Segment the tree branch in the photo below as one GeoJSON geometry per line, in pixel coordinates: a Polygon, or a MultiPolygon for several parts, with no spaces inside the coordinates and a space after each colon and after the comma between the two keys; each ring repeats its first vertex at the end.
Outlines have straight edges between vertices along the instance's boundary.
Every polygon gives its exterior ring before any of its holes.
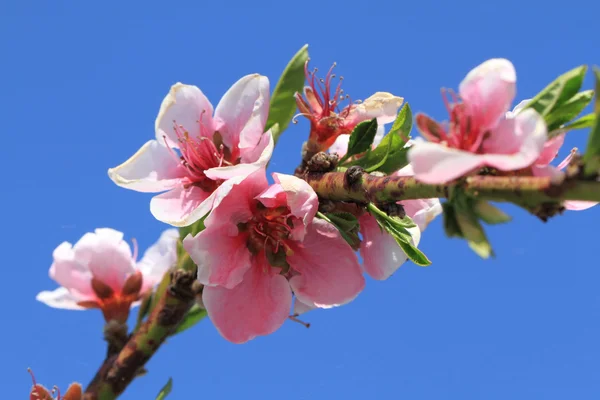
{"type": "Polygon", "coordinates": [[[593,180],[572,179],[564,177],[560,179],[553,179],[549,177],[508,176],[472,176],[460,181],[444,185],[435,185],[425,184],[412,177],[388,176],[376,176],[366,173],[359,168],[351,167],[345,172],[330,172],[326,173],[310,172],[304,175],[304,178],[321,198],[336,201],[349,201],[361,203],[372,202],[382,203],[413,199],[448,198],[454,188],[461,188],[468,195],[474,198],[504,202],[510,202],[527,207],[539,205],[543,203],[574,200],[600,202],[600,182],[593,180]]]}
{"type": "Polygon", "coordinates": [[[154,308],[147,319],[131,337],[123,349],[117,354],[109,354],[85,392],[83,400],[112,400],[122,393],[160,346],[175,330],[193,304],[197,289],[195,283],[195,271],[176,270],[171,276],[171,283],[154,308]]]}

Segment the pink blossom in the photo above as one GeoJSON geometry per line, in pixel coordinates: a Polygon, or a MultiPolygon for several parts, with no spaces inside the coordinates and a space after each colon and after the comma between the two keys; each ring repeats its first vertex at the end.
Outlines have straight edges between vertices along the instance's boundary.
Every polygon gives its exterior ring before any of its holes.
{"type": "MultiPolygon", "coordinates": [[[[558,153],[564,142],[565,134],[563,133],[556,136],[546,142],[542,153],[538,159],[532,167],[532,172],[534,176],[554,176],[560,174],[569,164],[575,152],[572,152],[556,167],[549,164],[557,157],[558,153]]],[[[575,201],[572,200],[564,202],[564,205],[567,210],[575,210],[575,211],[587,209],[599,204],[595,202],[583,201],[575,201]]]]}
{"type": "Polygon", "coordinates": [[[258,171],[245,178],[236,177],[225,183],[231,187],[227,195],[216,200],[213,210],[205,221],[206,229],[194,237],[188,235],[183,242],[184,247],[198,267],[198,279],[203,285],[203,302],[211,319],[223,337],[234,343],[243,343],[259,335],[267,335],[278,329],[289,316],[293,292],[297,299],[324,308],[340,305],[352,301],[364,287],[364,280],[356,255],[334,226],[315,217],[318,207],[317,195],[305,181],[290,175],[274,174],[275,184],[269,186],[263,171],[258,171]]]}
{"type": "Polygon", "coordinates": [[[470,71],[459,87],[459,97],[454,96],[453,103],[446,101],[446,106],[450,115],[450,123],[442,125],[423,114],[417,115],[416,123],[421,133],[429,142],[417,143],[408,153],[409,160],[414,169],[416,178],[426,183],[444,183],[465,175],[485,166],[492,167],[502,171],[513,171],[531,166],[540,155],[547,139],[547,129],[543,118],[531,108],[515,114],[506,114],[515,96],[516,73],[512,64],[507,59],[491,59],[470,71]]]}
{"type": "Polygon", "coordinates": [[[165,192],[152,198],[150,205],[151,212],[159,220],[174,226],[187,226],[206,215],[210,210],[215,197],[223,190],[222,183],[233,176],[246,175],[265,166],[272,155],[273,145],[271,132],[263,133],[269,110],[269,83],[266,77],[255,74],[243,77],[232,86],[223,97],[213,112],[213,106],[198,87],[179,83],[175,84],[163,101],[155,123],[156,139],[148,141],[140,150],[124,163],[108,171],[110,178],[119,186],[142,192],[165,192]]]}
{"type": "MultiPolygon", "coordinates": [[[[531,173],[535,176],[555,176],[561,173],[562,170],[567,167],[575,152],[572,152],[556,167],[549,164],[557,157],[560,150],[564,143],[566,134],[563,132],[547,140],[544,145],[540,155],[531,167],[531,173]]],[[[569,210],[584,210],[594,206],[598,203],[585,201],[564,201],[565,208],[569,210]]],[[[531,99],[522,100],[512,111],[506,113],[510,116],[514,116],[521,112],[531,99]]]]}
{"type": "Polygon", "coordinates": [[[92,233],[86,233],[74,246],[68,242],[63,242],[53,252],[54,261],[49,272],[51,278],[62,286],[54,290],[40,292],[36,298],[50,307],[77,310],[100,307],[107,321],[114,320],[125,322],[128,316],[130,307],[152,289],[162,278],[165,272],[176,263],[179,234],[176,229],[165,230],[155,244],[148,248],[141,260],[136,263],[137,249],[135,242],[133,255],[128,243],[123,240],[123,233],[107,228],[101,228],[92,233]]]}
{"type": "Polygon", "coordinates": [[[340,103],[349,97],[344,95],[341,86],[341,80],[332,92],[333,66],[327,74],[325,80],[317,79],[316,74],[316,69],[312,72],[308,72],[308,61],[305,65],[305,73],[309,86],[304,87],[304,97],[299,93],[295,94],[297,105],[301,115],[309,119],[311,123],[309,142],[315,152],[327,150],[340,135],[350,134],[356,125],[360,122],[377,118],[379,124],[382,125],[394,121],[399,109],[404,99],[385,92],[377,92],[361,103],[349,105],[340,110],[340,103]]]}

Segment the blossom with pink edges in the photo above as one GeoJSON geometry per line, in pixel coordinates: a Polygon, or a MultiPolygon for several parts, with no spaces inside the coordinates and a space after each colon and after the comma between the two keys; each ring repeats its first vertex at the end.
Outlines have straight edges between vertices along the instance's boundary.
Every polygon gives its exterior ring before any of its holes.
{"type": "Polygon", "coordinates": [[[110,178],[119,186],[141,192],[165,192],[153,197],[150,204],[151,213],[159,220],[174,226],[187,226],[205,216],[210,210],[216,196],[222,195],[222,183],[234,176],[244,176],[266,166],[272,154],[274,144],[270,130],[264,133],[269,110],[269,82],[266,77],[253,73],[238,80],[225,94],[213,112],[213,106],[198,87],[179,83],[175,84],[163,101],[155,125],[156,139],[149,141],[126,162],[108,171],[110,178]]]}
{"type": "Polygon", "coordinates": [[[106,321],[115,320],[121,322],[126,322],[130,309],[161,280],[163,276],[177,261],[177,243],[179,236],[177,229],[169,229],[163,232],[158,241],[146,250],[141,260],[137,261],[137,246],[134,242],[133,255],[129,244],[123,240],[123,233],[109,228],[99,228],[93,233],[87,233],[74,245],[68,242],[63,242],[53,252],[54,261],[49,272],[50,277],[62,286],[52,291],[42,291],[35,298],[51,307],[75,310],[98,308],[103,312],[106,321]]]}
{"type": "Polygon", "coordinates": [[[429,142],[417,142],[407,154],[418,180],[432,184],[442,184],[466,175],[485,166],[504,171],[519,170],[530,166],[539,158],[547,138],[547,128],[542,116],[532,109],[526,109],[516,114],[506,114],[515,96],[516,86],[516,72],[511,62],[505,59],[491,59],[470,71],[460,85],[458,96],[451,93],[452,102],[446,100],[446,106],[450,115],[450,123],[440,124],[422,113],[416,116],[416,124],[422,134],[429,142]]]}
{"type": "Polygon", "coordinates": [[[269,186],[264,172],[258,171],[245,178],[234,178],[224,184],[230,186],[228,194],[216,200],[213,210],[205,221],[206,229],[195,236],[188,235],[183,242],[184,247],[198,267],[198,280],[205,286],[201,297],[210,318],[223,337],[234,343],[243,343],[257,336],[270,334],[279,328],[289,316],[293,294],[300,300],[322,308],[332,307],[347,303],[354,299],[364,287],[365,281],[355,253],[333,225],[315,217],[318,207],[317,195],[305,181],[290,175],[274,174],[275,184],[269,186]]]}

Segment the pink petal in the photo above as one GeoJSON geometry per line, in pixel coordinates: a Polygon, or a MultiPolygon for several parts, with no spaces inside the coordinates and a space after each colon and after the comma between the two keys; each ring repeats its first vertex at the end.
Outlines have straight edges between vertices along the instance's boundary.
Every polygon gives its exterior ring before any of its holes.
{"type": "Polygon", "coordinates": [[[142,259],[137,263],[136,267],[143,275],[143,285],[140,293],[145,293],[160,282],[166,272],[177,263],[177,243],[179,239],[179,231],[176,229],[168,229],[163,232],[157,242],[148,248],[145,252],[142,259]]]}
{"type": "Polygon", "coordinates": [[[67,242],[63,242],[54,250],[53,255],[54,261],[49,272],[50,277],[62,286],[68,289],[73,293],[75,297],[81,298],[92,299],[96,297],[91,287],[92,272],[87,268],[87,262],[81,262],[76,258],[71,244],[67,242]]]}
{"type": "Polygon", "coordinates": [[[69,290],[63,287],[59,287],[53,291],[42,291],[36,296],[36,300],[37,300],[49,306],[54,308],[74,310],[82,310],[85,309],[77,304],[80,301],[85,299],[77,297],[69,292],[69,290]]]}
{"type": "Polygon", "coordinates": [[[418,227],[423,232],[430,222],[443,212],[439,199],[432,199],[405,200],[398,203],[402,204],[406,213],[418,227]]]}
{"type": "MultiPolygon", "coordinates": [[[[313,113],[319,115],[323,112],[323,109],[318,99],[319,97],[314,93],[313,89],[309,86],[305,86],[303,91],[306,99],[311,108],[313,113]]],[[[300,111],[303,112],[305,111],[300,111]]]]}
{"type": "Polygon", "coordinates": [[[507,112],[507,117],[509,117],[513,116],[513,117],[526,107],[527,105],[532,99],[527,99],[520,102],[514,107],[512,111],[507,112]]]}
{"type": "Polygon", "coordinates": [[[95,229],[95,233],[87,233],[75,244],[73,248],[76,260],[82,264],[87,266],[94,277],[111,287],[115,292],[120,292],[127,278],[135,272],[135,266],[130,247],[123,239],[123,235],[121,232],[108,228],[95,229]]]}
{"type": "Polygon", "coordinates": [[[247,149],[247,152],[242,151],[242,163],[232,166],[212,168],[203,172],[207,177],[214,180],[223,179],[228,179],[237,176],[246,176],[261,168],[265,168],[271,157],[274,148],[274,144],[270,130],[263,135],[258,145],[253,149],[247,149]]]}
{"type": "Polygon", "coordinates": [[[180,186],[169,191],[153,197],[150,203],[150,210],[154,217],[158,220],[176,227],[187,226],[195,222],[207,214],[211,210],[213,197],[211,193],[206,192],[197,186],[192,186],[186,189],[180,186]]]}
{"type": "MultiPolygon", "coordinates": [[[[369,214],[365,214],[359,218],[360,229],[363,239],[361,243],[360,252],[363,259],[363,268],[368,275],[377,280],[384,280],[390,277],[408,258],[391,235],[386,232],[381,230],[375,218],[369,214]]],[[[412,239],[414,246],[418,245],[420,238],[420,229],[417,227],[408,229],[414,239],[412,239]]]]}
{"type": "Polygon", "coordinates": [[[247,176],[238,176],[225,181],[215,192],[212,211],[205,221],[205,226],[227,225],[231,231],[231,235],[237,234],[237,224],[245,222],[252,218],[255,202],[255,197],[265,189],[268,185],[264,169],[260,169],[247,176]]]}
{"type": "Polygon", "coordinates": [[[248,234],[239,234],[235,223],[230,226],[223,225],[210,226],[193,237],[189,234],[183,241],[183,247],[198,266],[198,279],[202,284],[210,286],[222,286],[229,289],[233,288],[241,282],[244,275],[251,266],[251,254],[246,245],[248,234]]]}
{"type": "Polygon", "coordinates": [[[296,298],[294,302],[293,314],[298,315],[298,316],[303,314],[316,308],[318,307],[312,303],[308,304],[304,303],[296,298]]]}
{"type": "Polygon", "coordinates": [[[326,308],[341,305],[352,301],[364,288],[365,282],[361,269],[354,251],[344,240],[337,229],[329,223],[319,219],[314,219],[312,223],[308,226],[306,235],[303,242],[294,242],[292,248],[293,254],[287,257],[288,264],[300,274],[290,278],[290,285],[298,299],[307,304],[314,303],[317,307],[326,308]]]}
{"type": "Polygon", "coordinates": [[[556,157],[558,153],[564,142],[565,134],[561,134],[546,141],[539,157],[536,161],[535,164],[539,166],[549,165],[556,157]]]}
{"type": "Polygon", "coordinates": [[[549,165],[543,166],[539,166],[533,165],[531,168],[532,174],[533,176],[546,177],[554,177],[562,174],[561,170],[553,166],[549,165]]]}
{"type": "MultiPolygon", "coordinates": [[[[442,213],[442,208],[439,199],[435,198],[431,199],[427,199],[405,200],[397,203],[402,204],[406,213],[413,221],[417,225],[421,231],[424,231],[428,224],[439,215],[442,213]]],[[[414,176],[414,171],[412,165],[409,164],[393,174],[396,176],[414,176]]]]}
{"type": "Polygon", "coordinates": [[[168,144],[174,148],[178,148],[178,139],[174,129],[174,124],[180,126],[194,138],[202,136],[211,138],[214,131],[213,116],[213,106],[200,89],[195,86],[177,83],[171,87],[168,94],[164,99],[161,105],[158,116],[155,122],[156,139],[161,143],[164,143],[165,137],[168,144]]]}
{"type": "Polygon", "coordinates": [[[310,185],[305,181],[292,175],[277,173],[273,173],[273,177],[275,182],[279,183],[286,194],[288,206],[292,214],[293,215],[303,220],[305,224],[309,224],[312,221],[318,210],[318,199],[317,195],[310,185]]]}
{"type": "Polygon", "coordinates": [[[511,62],[505,59],[490,59],[469,72],[459,87],[459,93],[464,102],[477,116],[482,130],[486,130],[492,128],[505,114],[510,108],[510,106],[515,96],[516,86],[516,72],[511,62]]]}
{"type": "Polygon", "coordinates": [[[142,192],[159,192],[171,189],[178,185],[182,178],[186,176],[185,171],[180,165],[178,157],[174,152],[155,140],[151,140],[145,144],[129,159],[122,164],[114,168],[110,168],[108,171],[109,178],[118,185],[122,187],[142,192]]]}
{"type": "Polygon", "coordinates": [[[254,147],[242,148],[240,152],[241,156],[241,163],[251,163],[266,167],[271,158],[274,148],[274,142],[271,129],[270,129],[262,135],[258,144],[254,147]]]}
{"type": "Polygon", "coordinates": [[[387,92],[377,92],[358,105],[352,105],[350,112],[346,120],[346,124],[353,126],[363,121],[369,120],[376,118],[379,125],[383,125],[394,121],[403,102],[403,98],[395,96],[387,92]]]}
{"type": "Polygon", "coordinates": [[[347,152],[347,150],[349,142],[350,135],[348,134],[343,134],[338,136],[334,143],[332,144],[328,150],[329,154],[337,153],[340,158],[344,156],[347,152]]]}
{"type": "Polygon", "coordinates": [[[579,211],[588,209],[598,204],[598,203],[594,202],[584,201],[566,201],[565,200],[564,205],[567,210],[579,211]]]}
{"type": "Polygon", "coordinates": [[[385,135],[385,128],[383,124],[382,125],[378,125],[375,137],[374,136],[374,140],[372,144],[372,148],[374,148],[378,146],[381,142],[383,139],[385,135]]]}
{"type": "Polygon", "coordinates": [[[256,264],[248,271],[239,285],[232,289],[228,289],[221,287],[205,287],[203,293],[203,301],[209,316],[216,328],[225,339],[237,344],[244,343],[260,335],[268,335],[277,330],[286,320],[289,314],[292,296],[287,280],[282,275],[273,275],[263,272],[265,268],[270,269],[263,256],[261,261],[256,260],[256,264]]]}
{"type": "Polygon", "coordinates": [[[440,144],[428,142],[421,142],[412,146],[408,153],[408,159],[413,168],[415,178],[422,182],[430,184],[442,184],[453,180],[463,176],[480,167],[485,164],[485,156],[471,153],[446,147],[440,144]]]}
{"type": "MultiPolygon", "coordinates": [[[[504,136],[506,141],[514,143],[518,148],[515,153],[509,154],[488,154],[484,155],[486,165],[497,168],[503,171],[517,170],[531,166],[540,156],[547,140],[547,132],[546,125],[543,118],[535,111],[531,109],[526,109],[519,113],[513,120],[507,119],[503,120],[492,134],[492,136],[504,136]],[[504,126],[511,126],[510,130],[505,130],[504,126]]],[[[492,153],[496,153],[491,149],[488,150],[492,153]]]]}
{"type": "Polygon", "coordinates": [[[237,81],[225,94],[217,106],[215,112],[216,128],[221,134],[225,145],[231,149],[236,148],[254,148],[258,143],[263,133],[268,116],[270,95],[268,78],[257,74],[250,74],[237,81]]]}

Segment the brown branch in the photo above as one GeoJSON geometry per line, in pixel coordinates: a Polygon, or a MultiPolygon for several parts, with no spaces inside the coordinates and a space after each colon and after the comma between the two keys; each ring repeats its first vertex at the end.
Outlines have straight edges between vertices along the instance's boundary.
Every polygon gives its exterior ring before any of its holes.
{"type": "Polygon", "coordinates": [[[193,304],[195,296],[199,288],[195,282],[195,271],[177,270],[171,274],[171,283],[154,308],[147,319],[131,337],[123,349],[117,354],[109,355],[86,390],[83,399],[88,400],[112,400],[122,393],[160,346],[175,330],[193,304]]]}
{"type": "Polygon", "coordinates": [[[321,198],[336,201],[356,202],[360,203],[371,202],[381,203],[413,199],[440,198],[448,198],[454,188],[460,188],[471,197],[488,200],[510,202],[523,206],[530,207],[549,202],[558,202],[566,200],[575,200],[600,202],[600,182],[594,180],[572,179],[568,178],[552,179],[548,177],[507,176],[472,176],[462,180],[444,185],[435,185],[425,184],[412,177],[388,176],[376,176],[366,173],[358,167],[351,167],[345,172],[330,172],[326,173],[310,172],[305,173],[304,178],[321,198]]]}

